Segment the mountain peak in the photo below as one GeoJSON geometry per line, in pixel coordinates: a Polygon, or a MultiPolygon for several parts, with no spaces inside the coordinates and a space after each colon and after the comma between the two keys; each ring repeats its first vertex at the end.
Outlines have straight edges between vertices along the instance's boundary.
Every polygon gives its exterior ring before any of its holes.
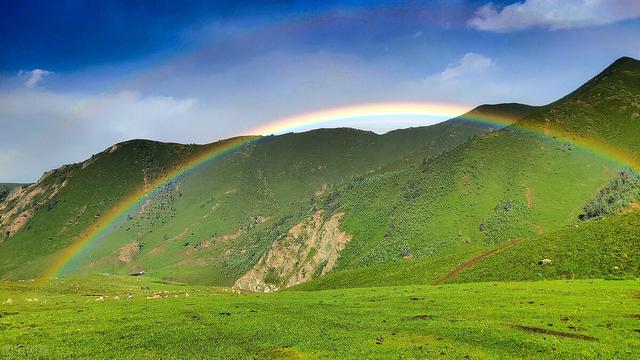
{"type": "Polygon", "coordinates": [[[615,73],[626,71],[636,72],[640,73],[640,61],[630,57],[624,56],[619,58],[612,63],[607,67],[592,80],[597,80],[615,73]]]}
{"type": "Polygon", "coordinates": [[[640,61],[636,59],[627,56],[623,56],[614,61],[607,69],[616,69],[621,67],[623,68],[629,66],[640,66],[640,61]]]}

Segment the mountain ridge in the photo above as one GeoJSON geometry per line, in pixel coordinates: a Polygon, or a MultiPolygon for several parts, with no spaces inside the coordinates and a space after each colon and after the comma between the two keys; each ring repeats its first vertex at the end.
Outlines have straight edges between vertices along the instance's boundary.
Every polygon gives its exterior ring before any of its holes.
{"type": "MultiPolygon", "coordinates": [[[[142,208],[129,212],[126,219],[110,228],[69,273],[145,273],[168,280],[229,286],[248,273],[260,280],[262,289],[283,288],[294,275],[311,281],[295,288],[316,289],[330,287],[428,283],[466,261],[519,238],[522,244],[542,233],[553,233],[576,220],[586,204],[615,177],[620,165],[574,144],[588,138],[612,144],[634,156],[640,132],[632,114],[640,97],[635,59],[623,60],[598,79],[551,104],[537,107],[514,103],[482,105],[457,118],[431,126],[395,130],[382,134],[347,128],[319,129],[306,132],[259,137],[215,160],[162,184],[142,208]],[[508,120],[494,124],[467,121],[489,115],[508,120]],[[291,263],[265,262],[260,259],[277,259],[286,253],[294,258],[291,263]],[[542,129],[536,133],[518,131],[529,127],[542,129]],[[545,137],[544,126],[555,132],[545,137]],[[348,241],[333,239],[339,235],[348,241]]],[[[0,221],[0,278],[36,278],[82,230],[99,223],[102,215],[128,194],[164,179],[165,174],[231,139],[209,144],[189,145],[136,139],[116,144],[84,161],[52,171],[18,198],[29,201],[4,201],[0,221]],[[20,227],[13,231],[3,231],[17,220],[20,227]]]]}
{"type": "MultiPolygon", "coordinates": [[[[259,218],[301,202],[300,195],[312,197],[321,195],[342,178],[377,171],[377,164],[382,165],[420,147],[434,155],[465,141],[471,136],[485,132],[488,128],[472,124],[444,124],[407,130],[401,140],[395,134],[383,135],[352,129],[320,129],[308,132],[262,137],[235,150],[228,156],[207,165],[196,173],[206,173],[194,184],[199,190],[192,194],[190,200],[199,204],[198,209],[186,203],[184,209],[176,210],[172,204],[184,193],[175,185],[194,177],[182,174],[172,185],[163,187],[155,202],[158,208],[148,207],[147,211],[154,211],[155,223],[145,216],[137,215],[140,219],[133,221],[146,224],[148,234],[158,224],[176,223],[180,230],[170,230],[158,240],[179,237],[192,221],[181,217],[175,212],[200,213],[200,218],[212,211],[225,212],[226,216],[214,220],[216,224],[202,225],[197,242],[185,240],[188,249],[198,246],[209,238],[237,233],[243,235],[257,225],[252,219],[259,218]],[[240,184],[247,189],[258,189],[258,194],[254,196],[238,189],[232,184],[240,184]],[[340,160],[325,157],[327,153],[341,154],[340,160]],[[205,207],[213,207],[217,204],[222,207],[217,210],[203,211],[205,207]],[[286,180],[277,180],[284,174],[293,172],[286,180]],[[299,164],[302,168],[291,168],[291,164],[299,164]],[[332,161],[335,165],[329,168],[325,167],[332,161]],[[210,194],[204,196],[199,191],[210,194]]],[[[170,169],[179,166],[197,154],[222,144],[227,140],[205,145],[191,145],[157,142],[150,140],[129,140],[112,146],[81,163],[67,165],[50,173],[46,180],[33,188],[46,204],[36,201],[32,207],[23,206],[4,220],[15,221],[15,217],[30,220],[20,233],[12,232],[1,239],[6,267],[16,262],[10,258],[31,258],[39,253],[43,257],[37,263],[46,263],[53,257],[61,236],[74,238],[111,207],[116,206],[119,198],[161,178],[170,169]],[[18,244],[36,244],[41,236],[48,240],[47,247],[35,247],[28,251],[18,244]],[[55,186],[62,189],[55,193],[42,187],[55,186]],[[33,239],[23,241],[13,240],[14,235],[33,239]],[[88,198],[96,199],[90,204],[86,202],[88,198]],[[64,212],[59,218],[51,215],[64,212]],[[95,179],[105,179],[101,184],[95,179]]],[[[118,258],[120,250],[114,249],[108,257],[118,258]]],[[[36,276],[41,266],[35,266],[29,276],[36,276]]],[[[137,240],[127,248],[137,249],[141,240],[137,240]]],[[[0,269],[4,263],[0,253],[0,269]]],[[[135,271],[140,269],[132,268],[124,271],[135,271]]]]}

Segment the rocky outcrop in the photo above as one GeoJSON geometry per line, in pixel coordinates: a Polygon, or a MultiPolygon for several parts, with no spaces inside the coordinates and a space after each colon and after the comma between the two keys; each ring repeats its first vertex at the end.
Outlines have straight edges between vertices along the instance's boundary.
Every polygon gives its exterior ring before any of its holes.
{"type": "Polygon", "coordinates": [[[26,187],[17,187],[11,192],[0,206],[0,231],[6,235],[12,235],[19,231],[28,221],[32,216],[36,208],[39,204],[35,200],[38,196],[45,193],[46,189],[38,184],[33,184],[26,187]]]}
{"type": "Polygon", "coordinates": [[[116,264],[125,264],[130,262],[134,260],[139,253],[142,247],[138,242],[135,242],[125,245],[118,250],[118,255],[116,258],[116,264]]]}
{"type": "Polygon", "coordinates": [[[293,226],[284,238],[277,240],[266,254],[259,259],[252,269],[236,281],[233,287],[241,290],[259,292],[270,292],[289,287],[308,281],[314,277],[324,275],[334,268],[341,252],[351,239],[350,235],[339,230],[339,222],[345,213],[336,213],[326,220],[323,215],[323,210],[319,210],[310,218],[293,226]]]}
{"type": "Polygon", "coordinates": [[[64,171],[69,167],[65,165],[58,169],[46,172],[42,176],[36,183],[22,186],[16,186],[0,203],[0,237],[5,236],[12,236],[24,227],[39,207],[45,205],[57,195],[60,190],[66,186],[67,181],[46,181],[51,175],[60,172],[64,171]]]}

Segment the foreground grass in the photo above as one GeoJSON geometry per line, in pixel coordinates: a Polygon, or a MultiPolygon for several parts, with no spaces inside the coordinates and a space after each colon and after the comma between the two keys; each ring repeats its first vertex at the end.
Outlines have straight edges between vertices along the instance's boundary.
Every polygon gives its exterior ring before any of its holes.
{"type": "Polygon", "coordinates": [[[637,280],[619,281],[596,280],[458,284],[331,290],[310,292],[288,291],[272,294],[234,294],[224,289],[185,286],[142,279],[111,276],[78,280],[57,281],[35,292],[31,292],[32,283],[0,283],[0,300],[12,299],[12,304],[0,304],[0,356],[8,358],[284,358],[514,358],[632,358],[640,344],[640,288],[637,280]],[[147,299],[160,292],[159,298],[147,299]],[[125,300],[129,293],[134,299],[125,300]]]}

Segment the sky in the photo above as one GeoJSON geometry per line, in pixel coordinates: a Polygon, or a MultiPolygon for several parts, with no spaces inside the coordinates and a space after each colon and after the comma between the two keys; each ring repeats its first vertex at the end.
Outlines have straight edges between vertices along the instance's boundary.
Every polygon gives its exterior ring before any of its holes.
{"type": "MultiPolygon", "coordinates": [[[[640,1],[635,0],[407,1],[176,1],[104,0],[15,1],[0,0],[0,182],[34,182],[46,170],[83,160],[117,142],[137,138],[186,143],[207,143],[244,133],[284,117],[343,106],[385,102],[435,102],[471,107],[485,103],[516,102],[539,105],[553,101],[576,88],[621,56],[640,57],[640,1]]],[[[394,128],[434,123],[435,119],[390,119],[386,122],[338,123],[383,133],[394,128]]]]}

